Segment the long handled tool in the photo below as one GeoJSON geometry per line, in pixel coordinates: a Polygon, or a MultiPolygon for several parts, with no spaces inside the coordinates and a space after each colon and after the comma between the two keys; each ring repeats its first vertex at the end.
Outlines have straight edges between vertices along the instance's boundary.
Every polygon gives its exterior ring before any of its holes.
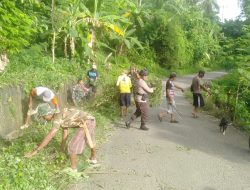
{"type": "Polygon", "coordinates": [[[176,114],[182,121],[183,117],[182,119],[181,114],[176,108],[176,106],[173,106],[175,111],[177,114],[176,114]]]}
{"type": "Polygon", "coordinates": [[[83,128],[84,131],[89,145],[92,150],[94,147],[94,145],[89,132],[88,128],[86,124],[86,122],[85,122],[79,126],[81,127],[79,128],[83,128]]]}

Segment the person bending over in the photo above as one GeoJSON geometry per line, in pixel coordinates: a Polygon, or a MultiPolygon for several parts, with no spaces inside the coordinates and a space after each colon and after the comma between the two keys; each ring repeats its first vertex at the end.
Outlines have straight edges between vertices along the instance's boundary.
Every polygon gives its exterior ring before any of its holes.
{"type": "Polygon", "coordinates": [[[56,114],[51,111],[51,107],[47,104],[42,106],[37,110],[40,115],[47,121],[53,121],[53,126],[52,128],[42,141],[35,149],[30,152],[25,154],[25,157],[30,158],[37,154],[41,150],[48,145],[48,144],[56,134],[59,129],[63,130],[62,131],[62,136],[61,149],[64,150],[66,141],[68,136],[68,129],[75,129],[76,131],[73,137],[70,141],[68,145],[68,152],[70,156],[72,170],[77,171],[77,155],[83,153],[84,150],[87,144],[90,146],[91,150],[90,163],[97,164],[96,155],[95,130],[96,124],[95,118],[87,113],[77,109],[71,109],[67,108],[63,109],[61,113],[56,114]]]}
{"type": "Polygon", "coordinates": [[[21,129],[27,128],[29,127],[30,117],[34,111],[33,108],[33,98],[36,98],[43,102],[49,103],[50,105],[51,106],[56,108],[56,112],[59,113],[60,111],[57,97],[55,95],[53,92],[53,91],[46,87],[39,86],[32,89],[29,95],[29,99],[28,108],[27,116],[26,116],[24,125],[20,127],[22,128],[21,129]]]}

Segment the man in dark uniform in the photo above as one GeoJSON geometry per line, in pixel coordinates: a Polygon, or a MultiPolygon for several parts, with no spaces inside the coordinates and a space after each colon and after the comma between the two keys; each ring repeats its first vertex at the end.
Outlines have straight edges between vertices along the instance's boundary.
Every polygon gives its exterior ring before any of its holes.
{"type": "Polygon", "coordinates": [[[148,105],[147,94],[149,93],[153,93],[154,89],[155,88],[151,88],[147,85],[146,81],[148,77],[148,71],[146,70],[141,70],[139,73],[140,77],[141,78],[137,80],[137,86],[136,99],[135,101],[136,105],[136,109],[135,113],[131,116],[130,120],[126,122],[126,127],[129,128],[131,124],[136,118],[141,117],[141,124],[140,129],[143,130],[148,130],[147,126],[146,128],[146,123],[148,119],[149,110],[148,105]]]}

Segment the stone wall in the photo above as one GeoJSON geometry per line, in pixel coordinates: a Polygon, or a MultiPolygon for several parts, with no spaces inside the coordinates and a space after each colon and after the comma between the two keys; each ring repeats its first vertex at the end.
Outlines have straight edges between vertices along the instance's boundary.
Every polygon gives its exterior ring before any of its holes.
{"type": "MultiPolygon", "coordinates": [[[[24,119],[28,109],[28,94],[25,93],[21,87],[11,86],[5,86],[7,87],[0,88],[0,137],[2,138],[9,139],[13,139],[17,137],[22,133],[19,129],[19,127],[24,124],[24,119]]],[[[58,98],[60,106],[61,109],[69,104],[71,100],[70,98],[71,96],[71,86],[69,82],[68,84],[63,86],[56,94],[58,98]]]]}

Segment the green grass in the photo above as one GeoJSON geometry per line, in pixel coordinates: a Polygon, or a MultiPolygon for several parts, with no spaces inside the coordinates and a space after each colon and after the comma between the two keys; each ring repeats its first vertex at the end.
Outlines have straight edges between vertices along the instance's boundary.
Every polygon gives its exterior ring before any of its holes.
{"type": "MultiPolygon", "coordinates": [[[[23,190],[42,189],[63,189],[74,181],[83,180],[85,176],[76,179],[76,178],[63,172],[63,169],[70,166],[68,155],[60,151],[61,130],[60,132],[59,130],[54,139],[50,142],[46,148],[45,148],[32,158],[24,158],[24,154],[32,150],[43,138],[51,128],[51,124],[44,125],[34,124],[24,131],[24,134],[20,137],[12,142],[1,139],[0,142],[0,152],[1,156],[0,161],[0,189],[7,190],[14,190],[18,189],[23,190]]],[[[106,118],[99,114],[95,114],[97,122],[97,128],[96,132],[97,140],[97,147],[105,140],[107,133],[110,129],[109,125],[110,121],[106,118]]],[[[86,150],[83,155],[78,155],[78,169],[82,171],[89,167],[85,160],[90,156],[90,151],[86,150]]]]}

